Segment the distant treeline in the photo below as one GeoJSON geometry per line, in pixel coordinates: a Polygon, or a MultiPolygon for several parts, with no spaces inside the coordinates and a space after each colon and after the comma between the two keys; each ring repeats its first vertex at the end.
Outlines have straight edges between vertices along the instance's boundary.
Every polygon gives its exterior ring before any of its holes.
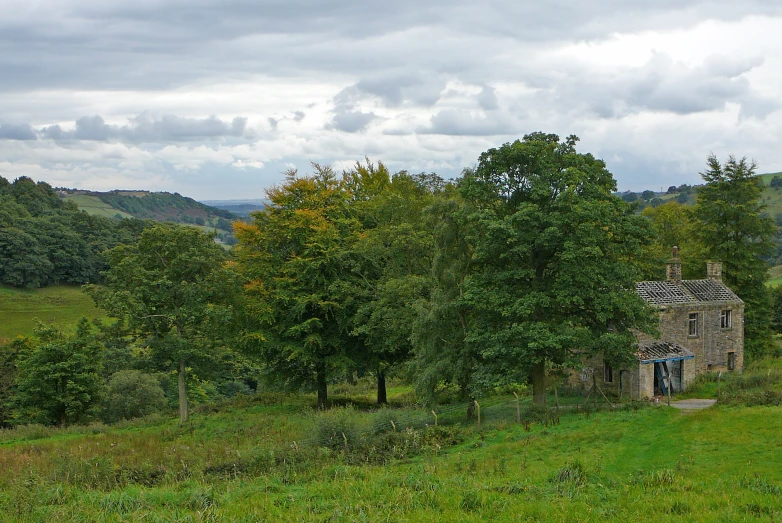
{"type": "Polygon", "coordinates": [[[151,223],[135,219],[117,221],[81,212],[75,203],[61,200],[49,184],[42,182],[37,183],[27,177],[20,177],[12,183],[0,176],[0,283],[20,287],[40,287],[55,283],[81,284],[100,281],[100,272],[106,269],[105,262],[99,253],[122,244],[132,244],[136,242],[140,234],[151,223]]]}

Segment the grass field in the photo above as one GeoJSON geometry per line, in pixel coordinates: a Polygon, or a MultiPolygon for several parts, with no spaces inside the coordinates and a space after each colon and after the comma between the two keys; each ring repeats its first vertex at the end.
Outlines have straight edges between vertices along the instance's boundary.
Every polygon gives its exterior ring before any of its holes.
{"type": "MultiPolygon", "coordinates": [[[[208,411],[196,412],[188,425],[161,418],[108,427],[102,425],[58,430],[25,426],[0,434],[0,521],[656,521],[775,521],[782,517],[782,406],[745,406],[729,402],[688,416],[665,406],[565,414],[546,423],[517,424],[512,403],[484,400],[485,416],[481,427],[465,419],[463,406],[440,407],[440,425],[434,428],[429,410],[398,406],[405,393],[401,389],[392,395],[398,407],[376,411],[336,409],[322,413],[312,411],[313,397],[267,394],[243,397],[208,411]],[[408,428],[408,421],[429,417],[429,427],[408,428]]],[[[723,380],[723,394],[742,392],[745,385],[764,388],[765,371],[723,380]]],[[[767,375],[778,389],[782,375],[767,375]]]]}
{"type": "Polygon", "coordinates": [[[17,289],[0,285],[0,339],[11,339],[19,335],[31,335],[35,326],[35,318],[47,324],[57,324],[65,327],[73,325],[83,316],[91,318],[104,316],[95,306],[91,298],[81,291],[81,287],[58,285],[37,289],[17,289]]]}
{"type": "Polygon", "coordinates": [[[74,201],[78,205],[79,209],[86,211],[89,215],[97,215],[109,218],[115,218],[116,215],[120,215],[123,218],[132,218],[132,216],[105,203],[97,197],[84,194],[80,194],[76,195],[70,195],[65,197],[66,200],[74,201]]]}
{"type": "Polygon", "coordinates": [[[766,283],[766,285],[771,287],[775,287],[782,284],[782,265],[778,265],[780,266],[775,266],[769,269],[769,279],[766,283]]]}

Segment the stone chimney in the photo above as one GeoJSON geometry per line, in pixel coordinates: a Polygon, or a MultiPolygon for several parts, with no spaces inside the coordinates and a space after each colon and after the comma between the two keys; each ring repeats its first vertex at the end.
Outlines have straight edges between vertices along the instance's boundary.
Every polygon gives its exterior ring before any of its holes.
{"type": "Polygon", "coordinates": [[[720,282],[722,281],[722,262],[708,261],[707,264],[707,276],[709,280],[720,282]]]}
{"type": "Polygon", "coordinates": [[[678,256],[678,247],[673,245],[673,254],[672,258],[667,262],[666,269],[666,275],[667,281],[680,285],[682,281],[681,262],[678,256]]]}

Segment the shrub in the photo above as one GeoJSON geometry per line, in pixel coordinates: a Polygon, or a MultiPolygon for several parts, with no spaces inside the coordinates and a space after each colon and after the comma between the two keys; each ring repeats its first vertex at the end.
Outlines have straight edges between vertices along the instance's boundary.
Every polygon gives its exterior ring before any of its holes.
{"type": "Polygon", "coordinates": [[[348,406],[344,408],[338,408],[316,414],[314,430],[314,437],[317,445],[332,449],[344,448],[346,439],[348,446],[357,442],[360,434],[354,410],[348,406]]]}
{"type": "Polygon", "coordinates": [[[149,374],[134,370],[124,370],[113,374],[108,384],[108,390],[104,405],[103,417],[106,422],[110,423],[126,419],[141,417],[160,412],[166,408],[166,400],[164,392],[156,378],[149,374]]]}

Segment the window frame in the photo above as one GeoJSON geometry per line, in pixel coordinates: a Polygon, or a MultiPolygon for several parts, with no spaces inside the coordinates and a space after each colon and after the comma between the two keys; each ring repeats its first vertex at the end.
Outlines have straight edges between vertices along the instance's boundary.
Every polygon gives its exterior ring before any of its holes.
{"type": "Polygon", "coordinates": [[[720,329],[732,329],[732,309],[722,309],[720,315],[720,329]]]}
{"type": "Polygon", "coordinates": [[[604,366],[603,370],[604,372],[603,379],[604,383],[613,383],[613,370],[611,366],[608,362],[604,360],[604,366]]]}
{"type": "Polygon", "coordinates": [[[727,361],[727,368],[730,372],[731,371],[735,370],[736,364],[736,353],[734,352],[728,352],[727,355],[728,356],[727,361]]]}
{"type": "Polygon", "coordinates": [[[689,312],[688,315],[688,337],[693,338],[699,337],[699,326],[700,312],[689,312]]]}

